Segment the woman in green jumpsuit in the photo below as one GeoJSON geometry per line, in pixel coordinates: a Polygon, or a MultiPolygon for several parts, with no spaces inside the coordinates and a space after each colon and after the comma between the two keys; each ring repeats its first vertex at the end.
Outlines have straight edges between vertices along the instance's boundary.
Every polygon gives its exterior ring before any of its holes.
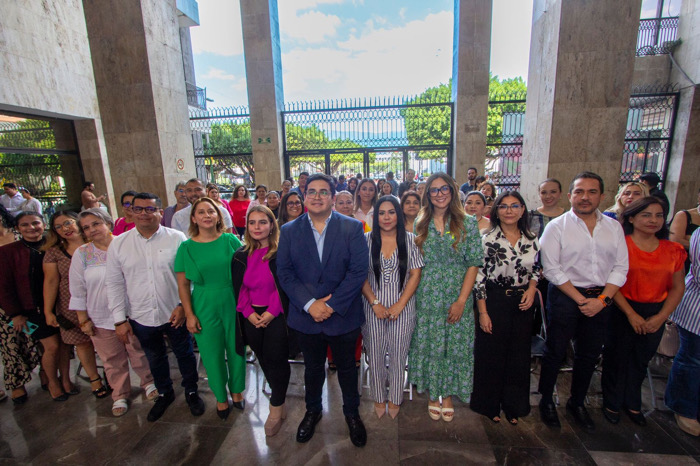
{"type": "Polygon", "coordinates": [[[177,275],[179,295],[187,317],[187,328],[195,337],[204,366],[207,372],[209,385],[217,400],[217,414],[224,421],[230,412],[226,387],[232,394],[234,408],[244,409],[243,392],[245,388],[245,359],[240,326],[237,321],[236,302],[231,279],[231,262],[234,252],[242,245],[235,235],[223,232],[223,221],[222,214],[212,200],[206,197],[198,200],[192,206],[189,231],[191,238],[180,245],[176,256],[174,268],[177,275]]]}

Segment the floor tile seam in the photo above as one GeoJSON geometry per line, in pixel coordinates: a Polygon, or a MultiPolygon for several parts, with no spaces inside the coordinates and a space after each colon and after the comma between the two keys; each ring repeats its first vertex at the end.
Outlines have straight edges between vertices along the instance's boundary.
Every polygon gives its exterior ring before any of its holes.
{"type": "Polygon", "coordinates": [[[234,424],[228,425],[215,425],[195,423],[180,422],[176,421],[159,420],[154,423],[151,423],[154,427],[160,424],[176,425],[191,426],[212,428],[219,429],[225,429],[230,430],[234,428],[234,424]]]}
{"type": "Polygon", "coordinates": [[[671,429],[667,430],[666,426],[661,424],[651,417],[647,417],[647,420],[654,423],[668,436],[689,456],[700,456],[700,451],[696,452],[691,452],[680,442],[676,440],[677,436],[674,434],[687,435],[684,432],[680,432],[680,428],[678,433],[671,432],[671,429]]]}

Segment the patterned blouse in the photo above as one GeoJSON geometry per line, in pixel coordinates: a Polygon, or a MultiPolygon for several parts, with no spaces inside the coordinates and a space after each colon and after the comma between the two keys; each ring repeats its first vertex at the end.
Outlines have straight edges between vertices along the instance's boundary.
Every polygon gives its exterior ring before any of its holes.
{"type": "Polygon", "coordinates": [[[482,236],[482,242],[484,253],[484,266],[479,269],[475,285],[476,299],[486,299],[486,281],[491,282],[503,288],[525,286],[532,280],[538,281],[541,274],[541,266],[539,262],[539,243],[536,238],[531,240],[522,235],[515,246],[512,246],[500,228],[500,226],[482,236]]]}

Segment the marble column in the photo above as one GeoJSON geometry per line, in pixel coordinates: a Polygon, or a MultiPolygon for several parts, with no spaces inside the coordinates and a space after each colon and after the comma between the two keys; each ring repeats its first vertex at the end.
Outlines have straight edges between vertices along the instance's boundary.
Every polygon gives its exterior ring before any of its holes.
{"type": "Polygon", "coordinates": [[[109,154],[109,168],[116,197],[128,189],[153,192],[162,197],[164,205],[175,203],[173,188],[177,182],[194,176],[195,168],[189,120],[179,29],[175,0],[158,1],[130,0],[107,2],[84,0],[83,2],[104,136],[104,144],[109,154]]]}
{"type": "Polygon", "coordinates": [[[674,58],[678,66],[674,66],[671,73],[671,82],[680,83],[681,93],[673,140],[665,190],[674,211],[691,208],[697,205],[700,167],[700,83],[700,57],[700,30],[697,26],[700,22],[700,3],[693,0],[684,0],[681,9],[678,36],[684,41],[674,52],[674,58]]]}
{"type": "Polygon", "coordinates": [[[256,184],[265,184],[272,190],[280,186],[283,175],[283,123],[281,114],[284,102],[277,0],[240,0],[248,98],[250,111],[251,137],[256,184]]]}
{"type": "Polygon", "coordinates": [[[453,174],[459,185],[467,181],[467,169],[472,166],[477,168],[478,173],[483,174],[486,148],[491,36],[492,10],[492,0],[455,0],[454,5],[453,71],[452,78],[452,97],[454,104],[453,125],[453,174]]]}
{"type": "MultiPolygon", "coordinates": [[[[532,28],[521,179],[521,190],[528,204],[534,206],[539,205],[538,185],[541,180],[552,177],[559,179],[566,189],[574,176],[583,170],[593,171],[603,177],[607,196],[600,207],[607,207],[612,202],[618,186],[634,64],[641,0],[614,2],[606,0],[534,0],[532,28]]],[[[562,196],[562,206],[568,206],[566,196],[562,196]]]]}

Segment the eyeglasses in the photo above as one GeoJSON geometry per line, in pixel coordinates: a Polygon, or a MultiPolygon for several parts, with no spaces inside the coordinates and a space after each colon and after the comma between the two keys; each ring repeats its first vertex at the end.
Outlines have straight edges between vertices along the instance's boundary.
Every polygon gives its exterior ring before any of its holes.
{"type": "Polygon", "coordinates": [[[499,211],[501,211],[514,210],[512,211],[518,210],[523,207],[521,204],[515,204],[510,205],[500,204],[497,207],[499,211]]]}
{"type": "Polygon", "coordinates": [[[145,207],[136,206],[132,208],[133,212],[138,214],[144,212],[144,211],[149,214],[153,214],[160,210],[159,209],[158,207],[149,206],[145,207]]]}
{"type": "Polygon", "coordinates": [[[443,185],[442,187],[438,188],[430,188],[428,193],[432,196],[437,196],[439,192],[440,193],[445,194],[445,195],[451,193],[452,188],[448,185],[443,185]]]}
{"type": "Polygon", "coordinates": [[[329,190],[327,190],[323,189],[318,191],[312,189],[307,191],[307,197],[315,197],[319,196],[322,198],[328,198],[331,194],[329,190]]]}
{"type": "Polygon", "coordinates": [[[57,232],[65,228],[67,229],[76,224],[75,220],[66,220],[66,221],[60,224],[55,225],[54,228],[57,232]]]}
{"type": "Polygon", "coordinates": [[[287,203],[288,206],[299,207],[303,204],[299,201],[292,201],[287,203]]]}
{"type": "Polygon", "coordinates": [[[122,205],[124,208],[128,208],[132,207],[132,203],[130,202],[126,202],[122,203],[122,205]]]}

